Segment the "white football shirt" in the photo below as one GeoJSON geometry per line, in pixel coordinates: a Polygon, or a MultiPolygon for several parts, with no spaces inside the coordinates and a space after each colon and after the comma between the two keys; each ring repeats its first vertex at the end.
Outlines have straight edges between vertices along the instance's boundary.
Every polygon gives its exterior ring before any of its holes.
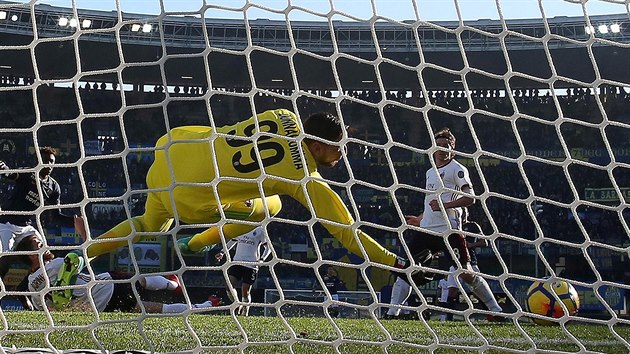
{"type": "MultiPolygon", "coordinates": [[[[47,305],[52,310],[52,302],[50,296],[46,297],[49,293],[51,295],[50,289],[45,294],[43,291],[46,287],[45,277],[48,276],[50,285],[53,286],[57,279],[59,270],[63,263],[63,258],[56,258],[45,264],[46,275],[42,266],[36,271],[30,274],[28,278],[28,285],[29,291],[38,293],[31,296],[34,309],[41,310],[47,305]]],[[[87,311],[92,309],[90,302],[90,294],[93,299],[97,309],[100,312],[104,311],[112,296],[114,289],[114,283],[97,283],[88,289],[88,286],[72,290],[74,298],[71,301],[69,308],[87,311]]],[[[75,285],[87,285],[90,281],[90,276],[87,274],[78,274],[75,285]]],[[[95,280],[111,280],[111,275],[107,273],[96,274],[95,280]]]]}
{"type": "MultiPolygon", "coordinates": [[[[440,197],[443,203],[449,202],[464,196],[461,192],[457,193],[446,189],[447,188],[456,191],[461,191],[463,187],[468,186],[471,190],[467,192],[474,196],[474,193],[467,168],[455,160],[451,160],[448,164],[437,169],[431,168],[426,173],[426,183],[425,187],[428,191],[425,197],[423,217],[420,223],[420,227],[429,228],[435,228],[444,227],[448,225],[443,215],[441,210],[433,211],[429,205],[430,201],[440,197]],[[444,190],[439,180],[441,179],[444,186],[444,190]]],[[[448,208],[446,212],[451,227],[455,229],[461,229],[462,208],[448,208]]]]}
{"type": "MultiPolygon", "coordinates": [[[[229,250],[236,244],[236,252],[232,260],[239,261],[258,262],[259,260],[263,260],[268,256],[271,251],[267,244],[267,240],[262,228],[258,226],[258,228],[231,240],[227,244],[229,250]],[[261,245],[266,248],[261,257],[260,248],[261,245]]],[[[246,267],[254,269],[258,269],[258,266],[252,265],[243,265],[246,267]]]]}

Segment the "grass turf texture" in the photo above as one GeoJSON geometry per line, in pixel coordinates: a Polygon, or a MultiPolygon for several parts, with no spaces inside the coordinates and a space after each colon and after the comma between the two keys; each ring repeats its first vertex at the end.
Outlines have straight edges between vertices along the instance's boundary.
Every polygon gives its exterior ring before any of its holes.
{"type": "MultiPolygon", "coordinates": [[[[567,324],[568,335],[560,326],[542,326],[521,322],[521,331],[512,322],[502,323],[473,322],[474,328],[465,322],[453,322],[385,320],[380,321],[382,328],[376,321],[369,319],[334,319],[337,328],[327,318],[297,317],[286,318],[288,326],[278,317],[234,317],[227,315],[201,315],[160,317],[118,313],[100,314],[98,322],[94,314],[51,312],[53,325],[43,312],[4,311],[6,321],[0,334],[0,344],[6,348],[40,348],[60,350],[82,349],[115,351],[120,350],[134,350],[164,352],[196,351],[212,353],[284,353],[292,351],[299,353],[330,353],[337,349],[343,353],[364,353],[377,352],[400,353],[418,353],[434,351],[439,353],[488,351],[498,353],[508,350],[540,350],[578,352],[582,349],[570,335],[583,344],[586,350],[607,353],[628,353],[630,349],[627,342],[618,339],[606,325],[567,324]]],[[[620,338],[630,339],[630,326],[612,326],[620,338]]]]}

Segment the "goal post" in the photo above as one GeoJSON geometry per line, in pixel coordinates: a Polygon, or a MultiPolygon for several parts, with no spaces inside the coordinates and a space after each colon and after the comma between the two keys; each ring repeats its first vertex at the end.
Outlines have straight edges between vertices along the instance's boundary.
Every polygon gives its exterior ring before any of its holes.
{"type": "MultiPolygon", "coordinates": [[[[154,158],[156,140],[177,126],[229,126],[270,109],[289,109],[302,120],[316,112],[333,112],[348,127],[339,143],[342,157],[335,169],[320,169],[322,179],[339,195],[355,219],[350,228],[366,232],[386,249],[401,256],[410,256],[407,217],[420,215],[428,189],[425,172],[437,169],[435,131],[447,126],[456,136],[455,160],[467,169],[475,194],[469,217],[481,226],[482,234],[450,230],[485,241],[488,247],[475,248],[479,268],[474,273],[485,280],[504,312],[493,312],[482,306],[463,281],[456,281],[459,294],[454,304],[440,301],[439,279],[448,277],[448,266],[440,262],[456,252],[452,248],[430,264],[437,276],[429,284],[411,286],[412,299],[390,306],[396,272],[348,251],[320,225],[326,222],[295,201],[283,196],[280,214],[247,225],[262,226],[272,248],[272,258],[263,262],[215,261],[220,246],[205,254],[185,255],[177,247],[177,240],[234,220],[223,208],[220,219],[197,225],[177,220],[158,232],[146,232],[135,222],[126,246],[87,264],[87,285],[72,288],[94,293],[100,284],[132,284],[130,300],[185,304],[181,313],[154,313],[148,302],[137,313],[97,313],[93,294],[82,312],[20,310],[19,296],[40,296],[19,284],[32,269],[16,264],[42,252],[0,252],[0,321],[0,340],[3,350],[194,352],[357,352],[479,351],[622,352],[630,350],[630,87],[630,14],[627,1],[536,0],[526,5],[507,0],[490,1],[492,19],[469,19],[470,3],[458,0],[448,4],[450,20],[424,18],[433,2],[365,0],[358,6],[347,2],[201,1],[194,3],[156,0],[154,8],[131,10],[133,1],[119,0],[108,10],[81,9],[82,2],[69,1],[66,7],[32,1],[0,2],[0,161],[6,162],[5,178],[16,172],[35,177],[43,169],[39,147],[51,146],[57,149],[57,164],[51,175],[60,183],[62,210],[81,210],[89,227],[89,242],[82,243],[74,229],[49,216],[58,206],[35,204],[33,225],[45,235],[43,249],[62,255],[99,243],[94,239],[119,222],[142,214],[150,192],[145,178],[154,158]],[[243,288],[231,285],[229,271],[231,265],[259,266],[250,301],[227,298],[243,288]],[[180,280],[179,292],[148,292],[136,286],[151,274],[180,280]],[[536,301],[548,301],[546,314],[530,312],[528,289],[534,282],[562,285],[563,294],[538,286],[536,301]],[[345,287],[334,300],[327,289],[322,270],[334,264],[345,287]],[[132,279],[102,280],[97,273],[127,271],[132,279]],[[385,314],[390,307],[416,314],[406,321],[385,314]],[[259,308],[250,317],[237,316],[241,304],[259,308]],[[537,8],[534,19],[523,9],[523,18],[514,16],[522,6],[537,8]],[[568,12],[549,16],[557,1],[568,12]],[[211,296],[214,308],[195,308],[211,296]],[[603,2],[609,14],[590,13],[603,2]],[[394,17],[393,6],[407,9],[394,17]],[[553,323],[547,328],[533,321],[553,323]]],[[[24,209],[11,209],[11,196],[21,192],[10,178],[0,180],[0,232],[8,217],[32,214],[24,209]]],[[[249,138],[266,140],[264,127],[254,125],[249,138]]],[[[440,183],[436,193],[463,194],[440,183]]],[[[227,176],[197,187],[216,189],[227,176]]],[[[263,173],[251,184],[280,178],[263,173]]],[[[266,158],[255,148],[251,160],[266,158]]],[[[44,292],[60,289],[47,281],[44,292]]],[[[179,187],[173,183],[164,189],[172,193],[179,187]]]]}

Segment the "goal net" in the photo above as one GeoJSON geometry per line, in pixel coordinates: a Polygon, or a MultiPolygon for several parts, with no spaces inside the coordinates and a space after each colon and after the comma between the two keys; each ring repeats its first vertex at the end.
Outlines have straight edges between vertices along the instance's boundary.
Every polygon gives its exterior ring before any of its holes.
{"type": "MultiPolygon", "coordinates": [[[[7,167],[0,182],[2,206],[0,230],[11,237],[12,217],[34,215],[33,226],[46,236],[39,251],[2,251],[2,268],[0,341],[4,350],[194,352],[392,352],[472,351],[629,352],[630,242],[630,13],[628,1],[415,1],[166,1],[111,1],[107,4],[70,0],[66,2],[0,1],[0,159],[7,167]],[[409,259],[414,252],[407,236],[422,229],[407,224],[408,216],[422,214],[425,198],[437,192],[446,208],[445,194],[461,198],[465,193],[440,181],[435,189],[425,184],[426,172],[438,169],[436,131],[447,126],[456,137],[455,158],[468,173],[476,202],[468,208],[468,219],[481,225],[481,233],[452,229],[432,237],[459,233],[483,246],[474,247],[478,269],[456,267],[450,300],[443,302],[440,279],[449,277],[449,259],[459,250],[449,247],[429,264],[435,279],[425,284],[411,284],[410,297],[396,304],[395,270],[350,252],[324,228],[310,208],[282,195],[283,210],[249,226],[261,226],[271,248],[271,258],[259,262],[236,260],[224,240],[206,253],[185,254],[176,241],[239,219],[221,208],[221,218],[200,225],[177,220],[156,232],[147,232],[136,222],[122,247],[88,262],[79,282],[61,288],[44,276],[42,293],[24,287],[24,281],[50,250],[59,258],[98,243],[97,237],[121,222],[143,214],[149,193],[177,190],[174,183],[162,190],[148,189],[146,179],[159,137],[180,126],[226,127],[268,110],[283,108],[294,112],[301,121],[316,112],[333,112],[348,127],[340,142],[342,158],[335,168],[318,170],[353,215],[352,230],[363,230],[389,251],[409,259]],[[41,146],[55,147],[58,159],[52,175],[60,186],[62,212],[81,212],[89,229],[84,243],[74,228],[55,217],[58,206],[43,204],[47,190],[37,183],[34,210],[13,207],[24,186],[12,181],[15,174],[36,177],[42,170],[41,146]],[[23,300],[69,288],[82,306],[25,311],[23,300]],[[459,276],[470,273],[484,279],[502,311],[491,311],[459,276]],[[112,283],[110,305],[131,304],[127,311],[98,311],[99,290],[112,283]],[[253,287],[231,282],[235,265],[243,266],[253,287]],[[251,267],[259,267],[254,282],[251,267]]],[[[223,180],[259,184],[278,177],[263,174],[253,181],[219,175],[202,187],[216,191],[223,180]]],[[[268,136],[261,125],[251,132],[259,147],[251,156],[254,165],[266,157],[259,146],[268,136]]],[[[175,176],[172,163],[167,175],[175,176]]]]}

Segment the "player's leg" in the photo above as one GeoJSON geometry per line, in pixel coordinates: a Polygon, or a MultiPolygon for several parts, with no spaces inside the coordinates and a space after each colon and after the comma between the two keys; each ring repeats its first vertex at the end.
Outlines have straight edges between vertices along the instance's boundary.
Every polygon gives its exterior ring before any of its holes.
{"type": "MultiPolygon", "coordinates": [[[[392,291],[390,301],[390,305],[403,305],[411,293],[411,287],[407,275],[395,273],[397,274],[396,279],[392,287],[392,291]]],[[[427,247],[426,239],[424,234],[416,231],[409,231],[404,234],[404,241],[407,243],[410,253],[414,254],[420,251],[426,251],[430,252],[427,247]]],[[[386,314],[386,318],[395,318],[399,316],[401,311],[399,307],[390,306],[386,314]]],[[[432,278],[432,274],[426,273],[423,271],[419,271],[424,279],[432,278]]],[[[415,284],[418,286],[425,284],[421,279],[415,284]]],[[[427,262],[419,262],[420,265],[427,264],[427,262]]]]}
{"type": "MultiPolygon", "coordinates": [[[[428,267],[432,260],[435,253],[442,248],[441,244],[443,243],[442,239],[433,235],[412,230],[405,233],[406,237],[404,241],[407,242],[410,253],[416,264],[423,267],[428,267]]],[[[433,280],[434,276],[434,273],[426,269],[418,269],[411,273],[411,279],[417,286],[421,286],[433,280]]],[[[401,273],[397,275],[404,281],[408,282],[409,278],[404,274],[401,273]]]]}
{"type": "MultiPolygon", "coordinates": [[[[115,283],[113,286],[113,290],[112,295],[103,311],[104,312],[140,312],[141,310],[138,306],[138,301],[134,295],[131,283],[115,283]]],[[[110,275],[113,280],[127,279],[128,273],[118,272],[111,272],[110,275]]]]}
{"type": "MultiPolygon", "coordinates": [[[[263,198],[258,198],[243,202],[233,203],[224,207],[224,214],[229,218],[247,221],[259,222],[263,220],[267,217],[267,209],[270,216],[275,216],[281,209],[282,205],[279,195],[263,198]]],[[[221,242],[221,230],[217,227],[212,227],[204,231],[195,235],[189,239],[181,239],[177,242],[180,248],[184,253],[189,251],[196,252],[202,251],[208,246],[214,245],[221,242]]],[[[222,231],[227,240],[249,232],[258,226],[257,225],[234,223],[228,223],[223,226],[222,231]]]]}
{"type": "MultiPolygon", "coordinates": [[[[85,264],[84,258],[80,255],[76,253],[70,252],[64,257],[64,261],[59,269],[56,280],[54,285],[58,287],[65,286],[74,285],[78,274],[83,268],[85,264]]],[[[52,299],[56,308],[60,308],[69,304],[72,298],[72,289],[65,289],[61,290],[52,290],[52,299]]]]}
{"type": "Polygon", "coordinates": [[[399,316],[401,310],[399,306],[403,305],[407,299],[410,295],[412,289],[409,283],[403,277],[399,276],[394,283],[391,294],[390,305],[398,305],[396,306],[390,306],[387,312],[387,317],[392,318],[399,316]]]}
{"type": "Polygon", "coordinates": [[[148,276],[143,276],[139,278],[139,282],[142,287],[147,290],[155,291],[160,290],[175,290],[179,287],[179,283],[177,281],[171,280],[163,276],[155,275],[146,275],[148,276]]]}
{"type": "MultiPolygon", "coordinates": [[[[156,302],[142,301],[142,306],[147,313],[182,313],[190,308],[188,304],[182,303],[165,304],[156,302]]],[[[192,304],[192,309],[202,309],[209,308],[213,307],[213,303],[209,300],[202,303],[192,304]]],[[[138,303],[135,308],[135,312],[140,312],[143,310],[138,303]]]]}
{"type": "MultiPolygon", "coordinates": [[[[172,222],[171,216],[165,208],[156,193],[149,193],[145,205],[145,213],[140,216],[134,217],[130,220],[123,221],[108,231],[96,238],[96,240],[104,240],[105,242],[92,243],[87,250],[87,255],[90,259],[128,245],[127,239],[120,239],[131,235],[134,230],[137,232],[155,232],[166,229],[172,222]]],[[[133,237],[133,242],[139,240],[140,236],[133,237]]]]}
{"type": "MultiPolygon", "coordinates": [[[[185,303],[165,304],[156,302],[144,301],[138,301],[133,291],[131,283],[114,283],[112,295],[103,311],[106,312],[137,312],[156,313],[181,313],[191,308],[185,303]]],[[[113,280],[118,280],[129,279],[131,273],[119,272],[109,272],[110,276],[113,280]]],[[[193,304],[192,308],[207,308],[212,307],[212,301],[208,301],[198,304],[193,304]]]]}
{"type": "MultiPolygon", "coordinates": [[[[467,248],[464,235],[458,233],[454,233],[449,236],[448,240],[450,247],[455,255],[458,259],[460,265],[469,271],[460,274],[460,279],[469,285],[473,293],[481,301],[486,305],[488,309],[492,311],[501,312],[502,308],[498,304],[487,282],[482,277],[472,273],[472,269],[470,263],[470,255],[467,248]]],[[[457,265],[455,261],[453,265],[457,265]]]]}
{"type": "MultiPolygon", "coordinates": [[[[329,313],[331,317],[335,318],[339,317],[340,312],[340,308],[338,304],[331,304],[329,307],[329,313]]],[[[335,301],[339,301],[339,295],[337,294],[331,294],[331,299],[335,301]]]]}
{"type": "MultiPolygon", "coordinates": [[[[455,310],[457,306],[459,290],[459,286],[456,279],[457,270],[460,264],[464,267],[468,267],[470,260],[470,255],[467,248],[464,236],[458,233],[454,233],[445,238],[433,236],[431,244],[431,247],[434,252],[443,254],[444,260],[440,262],[442,268],[448,267],[448,274],[443,287],[446,288],[445,294],[447,295],[443,304],[446,309],[455,310]]],[[[444,320],[453,321],[453,314],[450,310],[443,315],[444,320]]],[[[445,232],[446,229],[433,230],[445,232]]]]}
{"type": "Polygon", "coordinates": [[[499,305],[489,285],[485,279],[481,276],[473,273],[465,273],[461,275],[461,279],[467,283],[470,287],[473,293],[490,311],[499,312],[503,311],[502,307],[499,305]]]}
{"type": "Polygon", "coordinates": [[[233,302],[238,301],[239,297],[237,289],[238,289],[241,282],[241,267],[243,266],[237,265],[233,265],[228,268],[227,274],[228,272],[228,279],[229,283],[226,287],[228,298],[233,302]]]}
{"type": "MultiPolygon", "coordinates": [[[[447,295],[445,305],[446,309],[455,310],[457,304],[459,292],[457,283],[455,277],[455,273],[456,269],[453,265],[449,269],[449,273],[447,277],[446,283],[445,285],[447,289],[446,293],[447,295]]],[[[449,321],[453,320],[453,312],[447,312],[445,320],[449,321]]]]}
{"type": "MultiPolygon", "coordinates": [[[[447,280],[443,279],[441,279],[439,284],[440,290],[440,295],[438,301],[438,306],[445,307],[446,309],[449,295],[449,290],[446,284],[447,280]]],[[[446,321],[448,317],[448,314],[444,312],[443,311],[440,315],[440,321],[446,321]]]]}
{"type": "Polygon", "coordinates": [[[240,310],[240,314],[244,316],[248,316],[249,310],[249,305],[251,302],[251,289],[257,278],[257,269],[244,267],[243,272],[241,288],[241,297],[243,305],[242,305],[240,310]]]}
{"type": "Polygon", "coordinates": [[[252,284],[248,284],[247,282],[243,282],[241,286],[241,291],[242,297],[241,295],[243,305],[241,305],[240,311],[240,315],[247,316],[248,316],[249,310],[249,305],[251,302],[251,292],[252,284]]]}

